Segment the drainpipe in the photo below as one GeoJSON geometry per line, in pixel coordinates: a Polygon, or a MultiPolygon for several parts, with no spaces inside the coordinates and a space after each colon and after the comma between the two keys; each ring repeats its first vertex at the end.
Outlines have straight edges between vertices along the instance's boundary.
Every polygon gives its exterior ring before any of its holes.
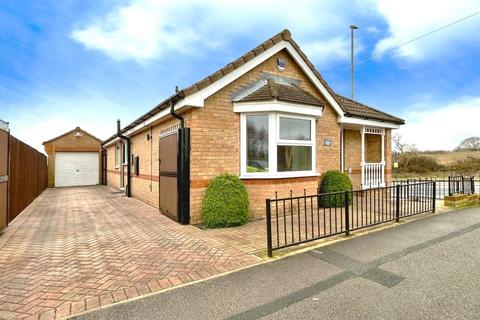
{"type": "Polygon", "coordinates": [[[172,100],[170,102],[170,115],[171,115],[180,121],[180,126],[183,130],[184,126],[184,117],[179,114],[175,113],[174,108],[174,104],[172,100]]]}
{"type": "Polygon", "coordinates": [[[120,121],[118,118],[117,123],[117,137],[118,137],[126,142],[127,154],[127,184],[125,190],[126,188],[126,195],[127,197],[131,197],[131,166],[130,162],[131,156],[131,152],[130,148],[131,146],[131,142],[130,138],[121,134],[120,125],[120,121]]]}

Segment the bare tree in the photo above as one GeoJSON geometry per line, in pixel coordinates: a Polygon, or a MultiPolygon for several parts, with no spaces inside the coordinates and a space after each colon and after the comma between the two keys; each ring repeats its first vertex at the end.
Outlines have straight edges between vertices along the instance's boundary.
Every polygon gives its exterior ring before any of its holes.
{"type": "Polygon", "coordinates": [[[394,145],[395,150],[401,154],[403,154],[407,152],[413,152],[417,150],[416,146],[417,145],[404,142],[402,137],[401,134],[397,133],[392,137],[392,138],[394,145]]]}

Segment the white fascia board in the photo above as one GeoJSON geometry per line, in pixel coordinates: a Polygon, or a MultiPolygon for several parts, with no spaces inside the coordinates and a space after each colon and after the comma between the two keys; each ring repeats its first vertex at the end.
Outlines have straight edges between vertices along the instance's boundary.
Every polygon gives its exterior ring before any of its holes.
{"type": "Polygon", "coordinates": [[[382,128],[399,129],[400,125],[389,122],[378,121],[374,120],[364,119],[352,117],[339,117],[338,122],[345,124],[351,124],[365,126],[378,127],[382,128]]]}
{"type": "Polygon", "coordinates": [[[235,113],[241,113],[264,112],[278,112],[305,115],[317,117],[321,117],[322,115],[323,108],[310,106],[301,105],[283,102],[277,101],[270,101],[266,102],[238,102],[233,104],[235,113]]]}
{"type": "Polygon", "coordinates": [[[105,148],[110,146],[111,146],[111,145],[116,143],[121,139],[117,137],[115,137],[115,138],[105,144],[104,144],[101,146],[105,148]]]}

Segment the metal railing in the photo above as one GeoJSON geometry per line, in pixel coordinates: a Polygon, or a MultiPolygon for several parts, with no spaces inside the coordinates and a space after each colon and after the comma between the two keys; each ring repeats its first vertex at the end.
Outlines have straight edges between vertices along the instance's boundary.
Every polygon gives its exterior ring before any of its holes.
{"type": "Polygon", "coordinates": [[[444,178],[420,178],[398,179],[392,181],[392,186],[412,184],[422,182],[433,181],[436,185],[436,199],[443,200],[445,196],[448,196],[458,192],[454,192],[456,188],[457,190],[464,186],[465,186],[464,193],[471,194],[480,193],[480,179],[476,179],[473,177],[467,177],[464,179],[464,183],[458,182],[458,189],[455,184],[457,183],[455,179],[451,182],[450,182],[448,177],[444,178]]]}
{"type": "Polygon", "coordinates": [[[364,163],[362,166],[363,173],[362,184],[362,189],[382,187],[385,186],[384,163],[380,162],[381,163],[364,163]]]}
{"type": "Polygon", "coordinates": [[[352,231],[392,221],[397,221],[401,218],[427,212],[435,212],[435,183],[431,181],[419,183],[361,190],[354,190],[321,194],[307,195],[305,191],[302,196],[293,196],[291,191],[289,197],[282,198],[266,199],[267,248],[269,257],[273,255],[272,251],[311,241],[344,233],[348,236],[352,231]]]}

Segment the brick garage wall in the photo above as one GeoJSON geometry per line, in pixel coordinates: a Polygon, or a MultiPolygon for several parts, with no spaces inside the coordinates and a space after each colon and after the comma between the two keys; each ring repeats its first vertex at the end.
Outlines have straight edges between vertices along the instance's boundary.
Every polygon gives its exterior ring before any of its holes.
{"type": "Polygon", "coordinates": [[[44,143],[44,148],[48,158],[48,187],[54,187],[55,179],[55,152],[99,152],[99,180],[98,184],[101,184],[101,174],[102,166],[101,153],[102,151],[101,142],[82,131],[82,136],[79,137],[75,136],[77,130],[75,130],[54,140],[44,143]]]}
{"type": "MultiPolygon", "coordinates": [[[[207,99],[204,108],[192,111],[191,128],[192,137],[191,164],[191,215],[192,223],[200,222],[202,218],[201,214],[205,190],[210,180],[221,173],[240,174],[240,116],[234,113],[231,100],[232,94],[242,87],[260,79],[263,72],[301,80],[301,87],[326,103],[324,114],[317,122],[317,162],[317,171],[321,174],[328,170],[340,168],[340,128],[337,114],[286,51],[281,51],[207,99]],[[276,58],[282,58],[286,60],[286,68],[281,73],[276,66],[276,58]],[[324,146],[322,141],[327,138],[332,140],[332,146],[324,146]]],[[[286,195],[291,189],[295,191],[306,189],[310,192],[315,191],[318,184],[319,177],[304,179],[244,180],[250,196],[250,213],[252,218],[259,218],[264,216],[265,206],[265,198],[274,196],[276,190],[281,195],[286,195]]]]}

